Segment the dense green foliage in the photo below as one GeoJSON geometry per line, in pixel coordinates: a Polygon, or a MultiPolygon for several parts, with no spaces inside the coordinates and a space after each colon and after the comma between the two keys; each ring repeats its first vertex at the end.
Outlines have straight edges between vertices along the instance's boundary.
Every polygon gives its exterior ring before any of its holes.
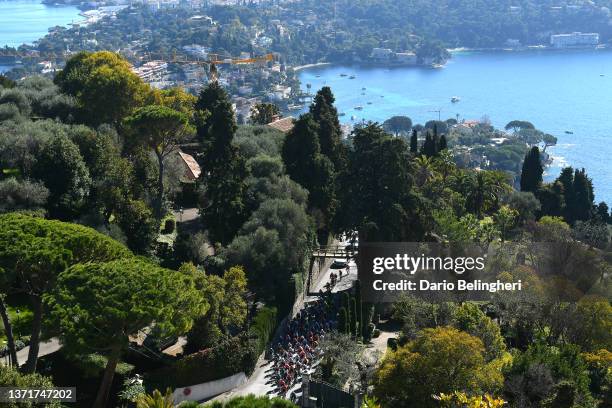
{"type": "Polygon", "coordinates": [[[224,403],[219,402],[215,402],[204,405],[207,408],[297,408],[296,405],[286,400],[278,398],[260,397],[256,397],[251,395],[244,397],[236,397],[224,403]]]}

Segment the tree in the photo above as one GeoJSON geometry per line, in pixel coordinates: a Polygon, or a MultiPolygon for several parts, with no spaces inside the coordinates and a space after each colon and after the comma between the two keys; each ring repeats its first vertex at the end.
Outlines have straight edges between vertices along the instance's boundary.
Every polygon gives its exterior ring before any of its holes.
{"type": "Polygon", "coordinates": [[[203,146],[204,152],[202,164],[202,176],[205,188],[202,201],[200,203],[200,214],[213,242],[219,242],[224,245],[228,244],[234,237],[248,215],[245,211],[244,197],[245,181],[247,174],[245,162],[233,143],[237,127],[232,106],[225,91],[214,81],[204,90],[200,94],[196,108],[205,110],[211,114],[204,123],[198,123],[198,136],[203,146]]]}
{"type": "Polygon", "coordinates": [[[247,314],[246,294],[247,290],[247,279],[243,268],[236,266],[230,268],[221,276],[206,274],[191,264],[183,264],[180,269],[181,273],[186,273],[194,277],[198,290],[209,305],[208,311],[197,318],[187,337],[188,342],[187,349],[193,353],[216,345],[222,340],[223,336],[228,336],[234,331],[243,327],[247,314]]]}
{"type": "Polygon", "coordinates": [[[437,405],[431,396],[435,394],[461,391],[471,394],[479,394],[496,390],[503,380],[501,372],[484,362],[484,347],[481,340],[466,333],[450,327],[439,327],[434,329],[426,329],[413,341],[388,354],[383,360],[374,380],[374,395],[380,399],[384,406],[420,407],[419,408],[433,407],[437,405]]]}
{"type": "Polygon", "coordinates": [[[44,208],[49,194],[48,189],[42,183],[26,180],[18,181],[13,177],[0,181],[0,212],[7,212],[19,210],[36,210],[44,208]]]}
{"type": "Polygon", "coordinates": [[[491,171],[480,171],[476,173],[470,173],[467,178],[457,179],[461,184],[460,187],[466,199],[466,208],[477,216],[477,218],[481,218],[483,213],[496,210],[503,195],[511,191],[511,187],[507,182],[507,176],[503,172],[491,171]]]}
{"type": "Polygon", "coordinates": [[[141,144],[146,146],[153,151],[158,161],[158,167],[159,171],[158,176],[157,193],[155,213],[160,220],[163,215],[164,193],[164,163],[167,158],[178,149],[178,145],[193,133],[193,129],[189,123],[189,118],[184,114],[168,107],[156,105],[150,105],[136,110],[133,115],[126,119],[127,126],[131,129],[134,144],[141,144]]]}
{"type": "Polygon", "coordinates": [[[77,216],[89,193],[91,183],[90,174],[76,145],[66,136],[59,135],[46,143],[32,171],[33,178],[41,180],[49,191],[48,210],[51,217],[66,220],[70,220],[77,216]]]}
{"type": "Polygon", "coordinates": [[[506,347],[498,325],[482,312],[476,304],[466,302],[456,309],[454,320],[454,326],[458,329],[478,338],[482,341],[485,348],[485,360],[488,362],[500,358],[505,351],[506,347]]]}
{"type": "Polygon", "coordinates": [[[336,171],[340,171],[343,167],[343,147],[341,141],[342,132],[338,116],[338,112],[334,105],[335,99],[332,93],[331,88],[326,86],[317,92],[309,111],[318,126],[317,131],[321,153],[329,158],[333,164],[336,171]]]}
{"type": "Polygon", "coordinates": [[[448,147],[446,136],[445,134],[442,134],[440,138],[439,149],[439,151],[442,151],[447,149],[448,147]]]}
{"type": "Polygon", "coordinates": [[[198,112],[199,119],[197,122],[197,135],[200,142],[204,145],[204,149],[206,150],[206,146],[210,141],[210,137],[209,133],[212,122],[211,114],[219,103],[228,101],[228,95],[217,81],[212,81],[200,92],[195,106],[196,112],[198,112]]]}
{"type": "Polygon", "coordinates": [[[405,116],[394,116],[384,121],[382,127],[387,131],[397,136],[403,134],[407,134],[412,128],[412,121],[409,117],[405,116]]]}
{"type": "Polygon", "coordinates": [[[346,307],[342,307],[339,312],[338,323],[338,327],[340,332],[346,334],[350,334],[349,325],[348,313],[346,307]]]}
{"type": "Polygon", "coordinates": [[[174,408],[174,399],[173,394],[171,389],[167,389],[166,393],[162,395],[159,390],[155,389],[151,394],[143,394],[139,395],[136,401],[136,408],[174,408]]]}
{"type": "Polygon", "coordinates": [[[72,264],[111,260],[131,256],[130,251],[119,243],[104,235],[84,226],[56,221],[42,219],[14,213],[0,215],[0,268],[12,275],[13,279],[5,279],[5,281],[18,280],[19,289],[29,295],[33,309],[33,318],[30,349],[24,371],[32,373],[36,370],[41,329],[45,309],[43,305],[43,296],[52,291],[59,274],[72,264]]]}
{"type": "Polygon", "coordinates": [[[424,218],[421,214],[424,210],[418,197],[412,191],[413,182],[408,147],[402,138],[395,138],[385,133],[379,125],[371,123],[354,130],[353,149],[349,154],[349,167],[339,180],[342,207],[338,222],[347,230],[358,230],[362,239],[373,241],[394,241],[419,240],[424,232],[424,218]],[[354,197],[361,197],[357,201],[354,197]]]}
{"type": "Polygon", "coordinates": [[[291,131],[287,136],[283,145],[282,156],[289,176],[309,191],[309,209],[320,212],[323,216],[321,230],[329,226],[336,209],[335,173],[333,164],[329,158],[322,154],[317,136],[318,128],[310,113],[300,117],[291,131]]]}
{"type": "Polygon", "coordinates": [[[573,197],[572,201],[573,205],[572,221],[584,221],[588,220],[592,217],[593,213],[594,198],[592,182],[590,178],[587,175],[585,169],[579,170],[577,169],[574,174],[573,197]]]}
{"type": "Polygon", "coordinates": [[[541,161],[540,152],[538,147],[534,146],[526,155],[522,166],[521,179],[520,181],[521,191],[536,193],[542,184],[543,167],[541,161]]]}
{"type": "MultiPolygon", "coordinates": [[[[19,389],[36,388],[43,389],[47,389],[54,386],[51,379],[35,373],[31,374],[23,374],[19,372],[17,368],[10,367],[0,364],[0,387],[9,387],[19,389]]],[[[40,406],[39,404],[32,402],[25,402],[3,402],[3,407],[8,408],[32,408],[40,406]]],[[[47,408],[59,408],[63,405],[58,401],[48,402],[43,405],[47,408]]]]}
{"type": "Polygon", "coordinates": [[[189,330],[195,317],[204,313],[209,307],[195,287],[195,282],[187,275],[161,268],[143,259],[129,258],[105,263],[78,264],[71,267],[59,276],[55,292],[45,297],[50,307],[52,320],[56,321],[61,331],[60,340],[72,351],[93,350],[106,352],[108,359],[102,381],[94,404],[95,408],[102,408],[106,405],[115,370],[122,353],[129,345],[130,337],[138,334],[141,329],[153,324],[166,335],[179,335],[189,330]]]}
{"type": "Polygon", "coordinates": [[[531,123],[527,121],[526,121],[515,120],[511,121],[505,126],[505,130],[511,130],[511,128],[515,134],[521,130],[535,130],[535,126],[531,123]]]}
{"type": "Polygon", "coordinates": [[[607,204],[608,203],[601,201],[597,206],[596,212],[599,222],[609,224],[607,223],[611,223],[612,219],[609,208],[607,204]]]}
{"type": "Polygon", "coordinates": [[[259,103],[251,106],[250,116],[250,120],[252,124],[259,125],[265,125],[270,123],[274,121],[280,114],[280,110],[277,105],[270,103],[259,103]]]}
{"type": "Polygon", "coordinates": [[[96,127],[104,122],[117,125],[136,108],[142,105],[153,96],[151,91],[136,74],[132,72],[130,63],[118,54],[107,51],[94,52],[79,52],[68,60],[63,70],[58,73],[54,80],[63,92],[76,98],[79,110],[79,115],[83,122],[96,127]]]}
{"type": "Polygon", "coordinates": [[[555,136],[548,134],[544,134],[542,139],[544,144],[543,149],[542,151],[545,152],[548,147],[554,146],[557,144],[557,140],[558,140],[555,136]]]}
{"type": "Polygon", "coordinates": [[[152,245],[157,237],[159,232],[159,223],[151,211],[143,201],[137,200],[126,199],[117,204],[117,222],[126,237],[126,243],[129,249],[139,254],[148,254],[152,248],[152,245]]]}
{"type": "Polygon", "coordinates": [[[418,150],[418,134],[416,129],[413,129],[412,134],[410,140],[410,152],[415,155],[417,154],[418,150]]]}
{"type": "Polygon", "coordinates": [[[517,211],[511,208],[504,204],[494,215],[495,222],[499,227],[500,232],[502,241],[505,241],[508,237],[508,232],[512,230],[515,227],[518,216],[519,215],[517,211]]]}

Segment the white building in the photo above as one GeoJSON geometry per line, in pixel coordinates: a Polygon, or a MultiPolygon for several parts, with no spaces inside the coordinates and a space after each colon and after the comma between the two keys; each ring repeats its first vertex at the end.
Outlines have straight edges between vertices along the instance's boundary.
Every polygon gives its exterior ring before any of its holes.
{"type": "Polygon", "coordinates": [[[291,93],[291,87],[279,85],[275,85],[272,92],[268,92],[266,96],[271,100],[280,102],[289,98],[291,93]]]}
{"type": "Polygon", "coordinates": [[[399,52],[395,54],[395,55],[397,63],[404,65],[416,65],[417,61],[417,58],[415,53],[411,52],[399,52]]]}
{"type": "Polygon", "coordinates": [[[378,60],[389,60],[393,54],[394,54],[392,50],[387,48],[372,48],[371,58],[378,60]]]}
{"type": "Polygon", "coordinates": [[[561,34],[551,35],[550,41],[552,47],[557,48],[582,47],[593,47],[599,44],[599,33],[589,33],[573,32],[575,33],[561,34]]]}
{"type": "Polygon", "coordinates": [[[143,81],[151,83],[161,81],[167,73],[168,64],[164,61],[150,61],[137,68],[132,68],[132,71],[140,77],[143,81]]]}

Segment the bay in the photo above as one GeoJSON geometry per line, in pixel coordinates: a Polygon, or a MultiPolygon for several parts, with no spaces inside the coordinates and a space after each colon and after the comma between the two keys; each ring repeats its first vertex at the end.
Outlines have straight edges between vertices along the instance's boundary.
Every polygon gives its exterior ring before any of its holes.
{"type": "Polygon", "coordinates": [[[313,92],[325,85],[332,87],[339,113],[345,113],[341,120],[346,123],[370,120],[381,122],[394,115],[410,116],[415,124],[438,118],[438,109],[441,118],[480,119],[486,115],[494,126],[501,128],[511,120],[529,120],[540,130],[558,136],[558,145],[547,150],[554,158],[553,164],[546,170],[545,178],[549,181],[557,177],[561,168],[568,165],[578,168],[586,168],[594,183],[597,201],[603,200],[612,203],[612,172],[610,166],[612,151],[612,50],[588,50],[554,51],[545,50],[520,52],[466,52],[455,54],[445,67],[438,69],[413,67],[393,68],[346,66],[326,66],[302,70],[299,75],[304,91],[309,83],[313,92]],[[458,104],[450,102],[453,95],[462,98],[458,104]]]}
{"type": "Polygon", "coordinates": [[[55,26],[65,26],[74,21],[79,20],[79,9],[74,6],[48,6],[41,3],[40,0],[0,0],[0,47],[8,46],[11,47],[17,47],[24,43],[29,44],[43,37],[48,33],[48,29],[55,26]]]}

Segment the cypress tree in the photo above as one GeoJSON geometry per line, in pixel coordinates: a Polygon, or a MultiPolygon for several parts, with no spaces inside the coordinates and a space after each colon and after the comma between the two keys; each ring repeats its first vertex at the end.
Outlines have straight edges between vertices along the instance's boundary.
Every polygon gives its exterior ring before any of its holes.
{"type": "Polygon", "coordinates": [[[563,168],[559,176],[556,181],[562,186],[563,192],[564,203],[563,212],[563,216],[568,223],[573,224],[574,220],[575,206],[574,177],[574,171],[572,167],[563,168]]]}
{"type": "Polygon", "coordinates": [[[541,161],[539,148],[535,145],[526,155],[523,163],[520,183],[521,187],[521,191],[531,192],[535,194],[541,186],[542,182],[543,169],[541,161]]]}
{"type": "Polygon", "coordinates": [[[413,129],[412,134],[410,140],[410,149],[411,153],[415,154],[415,156],[418,152],[418,139],[417,130],[413,129]]]}
{"type": "Polygon", "coordinates": [[[446,150],[448,146],[447,145],[447,140],[445,134],[442,134],[440,138],[439,149],[439,151],[446,150]]]}
{"type": "Polygon", "coordinates": [[[338,331],[342,333],[351,333],[348,329],[349,320],[347,314],[347,309],[344,307],[342,307],[339,312],[338,323],[338,331]]]}
{"type": "Polygon", "coordinates": [[[332,162],[336,170],[342,169],[342,150],[341,137],[342,133],[337,110],[334,105],[335,99],[330,87],[325,86],[318,91],[310,108],[310,113],[315,121],[318,125],[318,135],[321,153],[329,158],[332,162]]]}
{"type": "Polygon", "coordinates": [[[436,148],[434,138],[433,140],[432,134],[428,131],[426,135],[425,141],[422,147],[421,154],[422,154],[428,157],[432,157],[435,156],[436,152],[436,148]]]}
{"type": "Polygon", "coordinates": [[[434,125],[433,138],[433,156],[437,155],[440,149],[439,147],[440,145],[440,139],[438,131],[438,126],[436,125],[438,124],[434,125]]]}
{"type": "Polygon", "coordinates": [[[309,191],[309,209],[318,209],[325,217],[324,221],[326,226],[330,224],[335,212],[336,204],[335,175],[334,166],[330,158],[322,154],[318,136],[318,125],[314,120],[312,114],[308,113],[301,116],[295,123],[294,127],[285,139],[282,149],[282,157],[290,177],[309,191]]]}
{"type": "Polygon", "coordinates": [[[597,209],[597,216],[601,223],[610,223],[610,215],[609,208],[607,204],[607,203],[602,201],[598,204],[597,209]]]}
{"type": "Polygon", "coordinates": [[[244,202],[245,181],[247,174],[245,161],[233,144],[233,140],[237,127],[232,106],[226,93],[217,83],[213,82],[201,93],[196,105],[198,109],[205,110],[209,113],[206,121],[198,123],[198,135],[203,146],[202,178],[205,184],[205,192],[200,207],[203,221],[209,232],[212,242],[219,242],[225,245],[231,241],[246,218],[244,202]]]}
{"type": "Polygon", "coordinates": [[[574,178],[574,211],[573,218],[574,220],[587,221],[592,217],[593,209],[593,192],[592,183],[586,173],[585,169],[575,171],[574,178]]]}
{"type": "Polygon", "coordinates": [[[351,322],[350,326],[352,335],[355,337],[357,336],[358,330],[357,307],[357,303],[355,297],[351,297],[351,322]]]}
{"type": "Polygon", "coordinates": [[[362,331],[363,325],[363,309],[361,291],[361,285],[359,280],[358,279],[355,283],[355,291],[356,309],[356,313],[358,326],[357,333],[361,333],[359,332],[362,331]]]}

